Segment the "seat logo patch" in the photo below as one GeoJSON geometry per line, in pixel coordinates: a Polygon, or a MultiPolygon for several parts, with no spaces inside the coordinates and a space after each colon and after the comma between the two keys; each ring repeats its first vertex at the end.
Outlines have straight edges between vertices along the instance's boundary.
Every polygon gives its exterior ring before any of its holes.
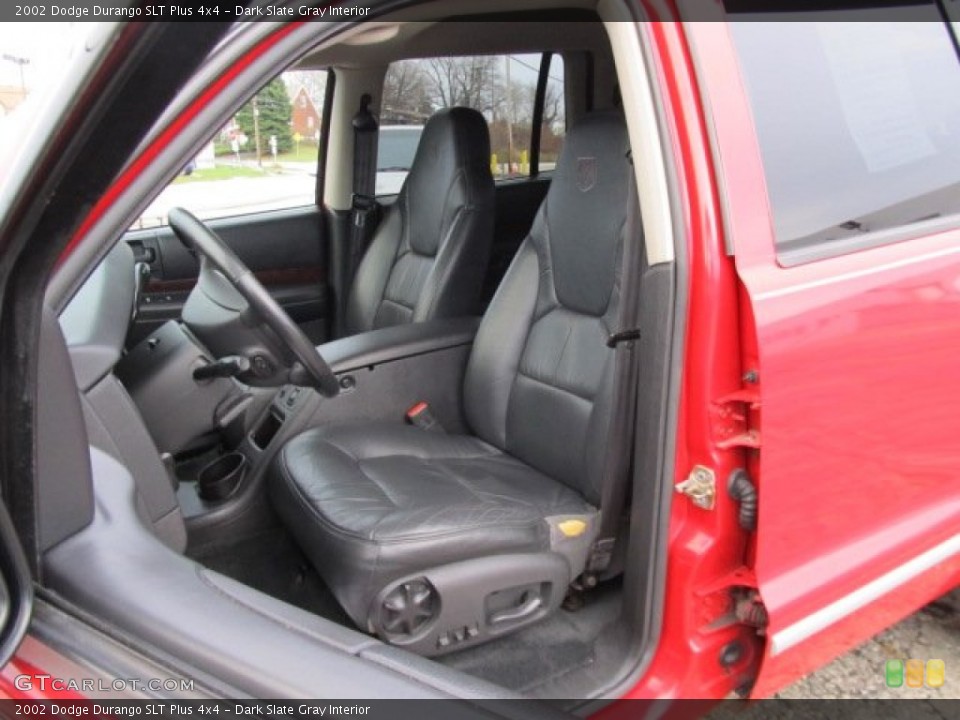
{"type": "Polygon", "coordinates": [[[582,192],[587,192],[595,186],[597,181],[597,159],[594,157],[581,157],[577,159],[577,187],[582,192]]]}

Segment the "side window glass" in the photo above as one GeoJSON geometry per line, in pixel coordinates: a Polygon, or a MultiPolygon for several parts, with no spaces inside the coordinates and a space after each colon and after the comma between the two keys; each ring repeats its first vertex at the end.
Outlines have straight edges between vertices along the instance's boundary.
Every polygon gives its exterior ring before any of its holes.
{"type": "Polygon", "coordinates": [[[778,13],[732,16],[732,30],[754,115],[772,209],[778,250],[800,249],[958,213],[960,209],[960,67],[948,26],[941,20],[935,4],[889,7],[827,12],[805,13],[807,21],[776,22],[778,13]],[[930,22],[916,22],[922,15],[930,22]]]}
{"type": "Polygon", "coordinates": [[[561,55],[555,53],[551,55],[544,95],[542,122],[540,133],[540,143],[539,170],[543,172],[550,172],[555,168],[566,132],[566,121],[564,67],[563,59],[561,55]]]}
{"type": "Polygon", "coordinates": [[[325,69],[286,71],[265,86],[222,127],[185,166],[181,172],[148,207],[131,229],[147,228],[166,224],[167,214],[172,207],[183,206],[204,220],[311,205],[315,202],[317,157],[322,129],[323,104],[327,74],[325,69]]]}
{"type": "MultiPolygon", "coordinates": [[[[496,181],[530,176],[535,100],[541,60],[541,54],[507,55],[441,57],[399,61],[390,65],[386,75],[380,111],[380,127],[376,195],[390,195],[398,192],[413,160],[424,124],[435,111],[455,106],[466,106],[480,111],[487,121],[491,138],[491,170],[496,181]]],[[[541,135],[541,169],[549,169],[555,162],[565,129],[565,106],[562,57],[554,54],[550,68],[550,78],[546,88],[541,135]]]]}

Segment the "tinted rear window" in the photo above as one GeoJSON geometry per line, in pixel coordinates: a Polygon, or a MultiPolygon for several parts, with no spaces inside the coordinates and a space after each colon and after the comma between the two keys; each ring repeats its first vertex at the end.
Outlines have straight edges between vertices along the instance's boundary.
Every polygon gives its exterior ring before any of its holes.
{"type": "Polygon", "coordinates": [[[802,22],[792,13],[789,22],[779,22],[776,12],[750,16],[733,15],[732,32],[753,110],[773,213],[778,250],[799,248],[960,213],[960,66],[948,27],[932,4],[929,9],[916,7],[804,13],[802,22]],[[919,11],[930,21],[915,22],[919,11]]]}

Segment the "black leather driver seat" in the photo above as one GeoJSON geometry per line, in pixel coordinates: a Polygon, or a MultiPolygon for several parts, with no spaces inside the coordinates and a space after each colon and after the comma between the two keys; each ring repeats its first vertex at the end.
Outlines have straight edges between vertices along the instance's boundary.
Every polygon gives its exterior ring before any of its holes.
{"type": "Polygon", "coordinates": [[[622,118],[615,114],[594,114],[569,132],[548,196],[482,321],[469,360],[463,388],[464,413],[474,435],[442,434],[395,422],[322,427],[304,432],[285,444],[273,466],[270,482],[273,503],[352,620],[389,641],[425,654],[435,654],[502,635],[545,616],[558,607],[568,584],[582,572],[595,536],[611,406],[613,355],[605,340],[618,327],[621,254],[628,203],[635,202],[629,180],[628,142],[622,118]]]}
{"type": "Polygon", "coordinates": [[[478,314],[480,298],[492,242],[494,211],[494,185],[490,170],[490,141],[486,120],[474,109],[456,107],[436,112],[426,123],[410,170],[394,204],[390,206],[375,233],[354,278],[347,304],[345,327],[347,335],[405,323],[478,314]]]}

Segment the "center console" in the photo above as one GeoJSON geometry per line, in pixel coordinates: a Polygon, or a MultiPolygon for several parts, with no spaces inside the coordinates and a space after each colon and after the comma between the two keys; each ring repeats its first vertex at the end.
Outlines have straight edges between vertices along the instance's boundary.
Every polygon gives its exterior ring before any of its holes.
{"type": "Polygon", "coordinates": [[[466,362],[479,324],[478,317],[435,321],[384,328],[327,343],[317,348],[339,379],[341,393],[334,398],[325,398],[310,388],[288,385],[280,388],[267,400],[250,405],[236,431],[236,449],[200,471],[211,473],[211,496],[199,498],[195,487],[182,488],[178,492],[192,544],[222,538],[228,525],[247,532],[253,524],[262,523],[269,510],[264,489],[266,471],[275,454],[291,437],[310,428],[328,424],[380,421],[403,422],[407,409],[420,402],[428,403],[435,417],[451,433],[465,430],[460,398],[466,362]],[[238,487],[219,500],[214,497],[218,483],[226,488],[230,481],[219,474],[233,475],[238,487]]]}

